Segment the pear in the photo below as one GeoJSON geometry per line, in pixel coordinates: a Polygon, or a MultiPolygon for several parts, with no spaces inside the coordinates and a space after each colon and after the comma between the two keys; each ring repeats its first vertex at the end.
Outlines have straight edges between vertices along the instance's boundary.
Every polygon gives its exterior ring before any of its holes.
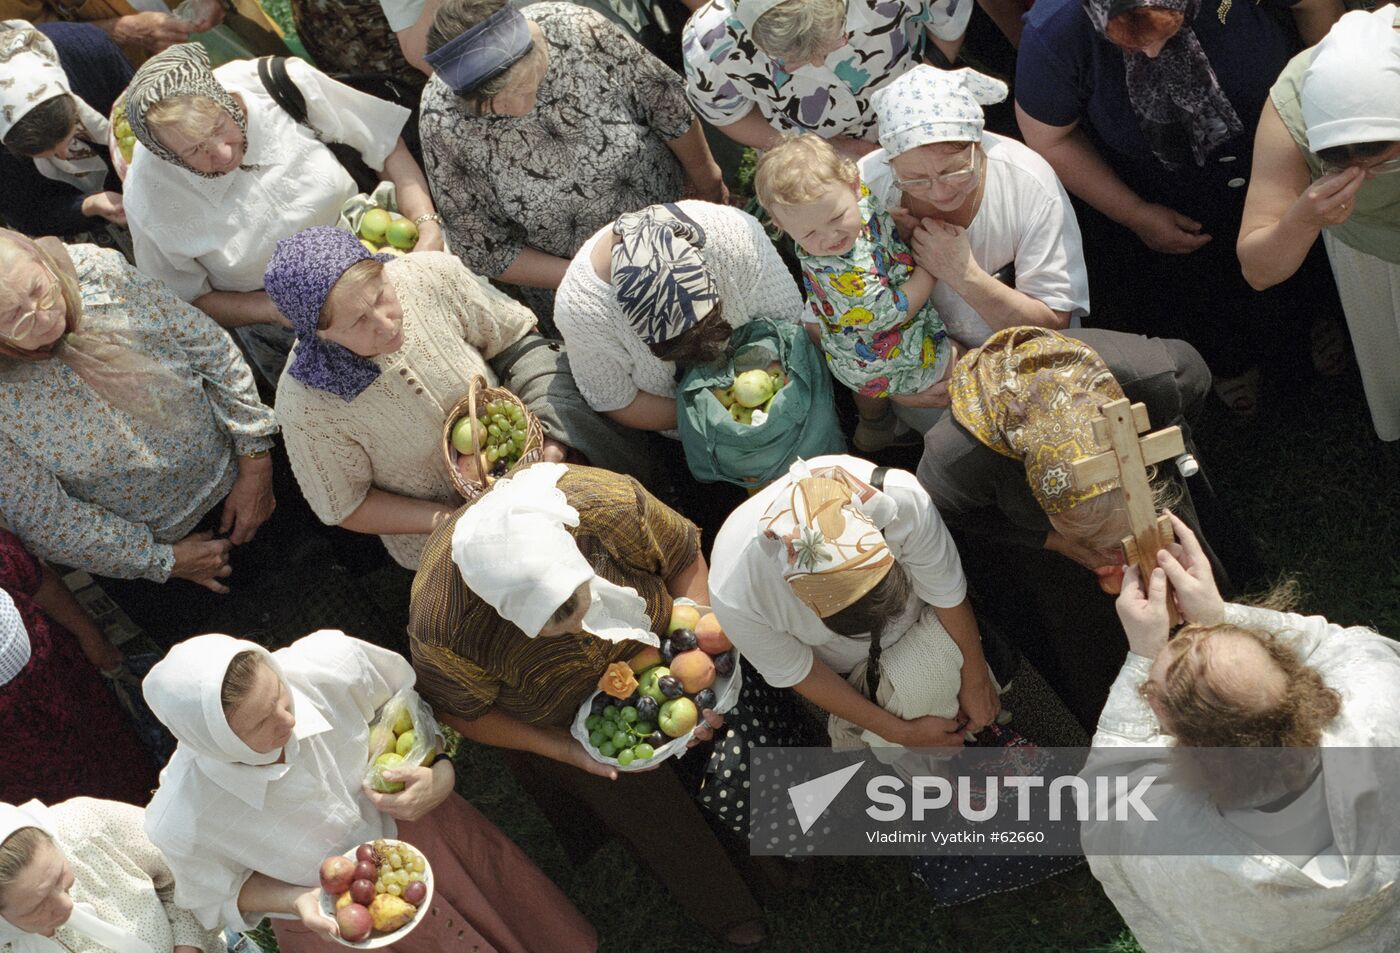
{"type": "Polygon", "coordinates": [[[388,893],[376,895],[369,907],[369,911],[374,929],[382,933],[394,932],[413,919],[417,911],[413,906],[400,898],[388,893]]]}

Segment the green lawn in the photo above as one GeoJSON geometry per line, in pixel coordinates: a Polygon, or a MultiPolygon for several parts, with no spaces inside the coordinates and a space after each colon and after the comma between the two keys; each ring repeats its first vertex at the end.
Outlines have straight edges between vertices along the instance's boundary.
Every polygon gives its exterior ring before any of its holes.
{"type": "MultiPolygon", "coordinates": [[[[1289,381],[1266,393],[1260,420],[1240,423],[1215,405],[1196,431],[1201,454],[1217,486],[1265,544],[1266,558],[1274,571],[1294,574],[1301,588],[1304,611],[1324,614],[1337,623],[1372,625],[1392,635],[1400,633],[1400,452],[1375,440],[1354,370],[1338,381],[1289,381]]],[[[767,899],[766,913],[772,939],[756,950],[813,953],[945,953],[1129,953],[1139,949],[1085,867],[1019,893],[990,898],[949,911],[931,909],[923,888],[909,877],[907,863],[898,859],[834,858],[820,861],[814,890],[767,899]]],[[[730,949],[702,934],[620,846],[612,844],[580,868],[570,867],[550,829],[488,749],[463,744],[458,756],[461,791],[514,839],[559,883],[600,932],[604,953],[714,951],[730,949]]],[[[267,12],[291,30],[286,0],[266,0],[267,12]]],[[[696,870],[693,889],[705,890],[705,870],[696,870]]],[[[1034,725],[1019,725],[1034,736],[1034,725]]]]}

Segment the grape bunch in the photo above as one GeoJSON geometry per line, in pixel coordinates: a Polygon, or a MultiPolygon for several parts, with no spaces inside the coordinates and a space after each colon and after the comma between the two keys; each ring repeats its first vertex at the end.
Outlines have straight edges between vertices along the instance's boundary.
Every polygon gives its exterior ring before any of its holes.
{"type": "MultiPolygon", "coordinates": [[[[415,906],[422,901],[425,892],[424,881],[426,863],[422,855],[408,845],[401,842],[391,843],[380,840],[370,845],[377,864],[376,894],[384,893],[402,897],[415,906]]],[[[362,849],[356,855],[362,860],[370,859],[370,852],[362,849]]]]}
{"type": "Polygon", "coordinates": [[[454,427],[452,437],[454,447],[462,454],[472,454],[474,441],[481,444],[488,471],[495,475],[503,474],[518,462],[525,449],[528,437],[526,412],[516,403],[507,399],[498,399],[486,404],[476,422],[474,440],[470,418],[463,417],[454,427]]]}
{"type": "Polygon", "coordinates": [[[131,161],[136,139],[125,115],[124,97],[113,109],[111,119],[113,134],[122,157],[127,163],[131,161]]]}

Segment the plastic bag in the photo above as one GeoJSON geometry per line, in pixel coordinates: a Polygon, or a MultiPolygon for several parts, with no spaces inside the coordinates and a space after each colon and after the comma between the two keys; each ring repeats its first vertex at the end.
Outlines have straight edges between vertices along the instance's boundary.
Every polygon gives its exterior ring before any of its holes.
{"type": "Polygon", "coordinates": [[[384,769],[422,765],[431,760],[438,750],[439,737],[437,724],[430,707],[413,689],[404,689],[394,695],[382,706],[369,726],[369,753],[363,781],[380,793],[397,793],[403,789],[403,782],[388,782],[381,776],[384,769]]]}

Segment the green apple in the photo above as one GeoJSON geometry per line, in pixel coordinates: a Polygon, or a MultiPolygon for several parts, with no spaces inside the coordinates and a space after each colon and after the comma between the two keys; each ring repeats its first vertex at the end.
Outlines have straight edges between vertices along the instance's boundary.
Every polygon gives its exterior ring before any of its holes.
{"type": "Polygon", "coordinates": [[[401,756],[406,757],[415,745],[417,740],[416,733],[412,728],[398,736],[395,747],[395,751],[401,756]]]}
{"type": "Polygon", "coordinates": [[[389,212],[385,209],[375,207],[365,212],[360,224],[360,236],[377,244],[382,244],[385,240],[387,231],[393,221],[389,212]]]}
{"type": "Polygon", "coordinates": [[[661,705],[658,720],[661,731],[669,737],[675,738],[686,734],[696,726],[699,714],[694,702],[690,699],[683,696],[667,701],[661,705]]]}
{"type": "Polygon", "coordinates": [[[390,244],[396,248],[407,251],[413,248],[419,238],[419,230],[414,222],[406,218],[400,218],[392,221],[385,231],[385,236],[390,244]]]}
{"type": "Polygon", "coordinates": [[[374,763],[375,767],[371,783],[373,789],[381,793],[397,793],[403,790],[405,786],[403,782],[390,781],[383,778],[383,770],[401,767],[404,760],[400,754],[393,752],[388,752],[378,757],[374,763]]]}
{"type": "Polygon", "coordinates": [[[659,705],[666,701],[666,696],[662,693],[657,685],[657,681],[661,678],[670,675],[669,667],[658,665],[642,673],[638,680],[639,690],[642,694],[653,699],[659,705]]]}
{"type": "Polygon", "coordinates": [[[467,454],[474,454],[478,445],[484,448],[487,442],[487,430],[477,421],[468,416],[464,416],[454,425],[451,436],[451,443],[458,453],[467,454]],[[473,429],[476,433],[476,444],[473,443],[473,429]]]}
{"type": "Polygon", "coordinates": [[[411,713],[406,706],[400,706],[395,712],[391,727],[396,736],[410,730],[414,727],[411,713]]]}

